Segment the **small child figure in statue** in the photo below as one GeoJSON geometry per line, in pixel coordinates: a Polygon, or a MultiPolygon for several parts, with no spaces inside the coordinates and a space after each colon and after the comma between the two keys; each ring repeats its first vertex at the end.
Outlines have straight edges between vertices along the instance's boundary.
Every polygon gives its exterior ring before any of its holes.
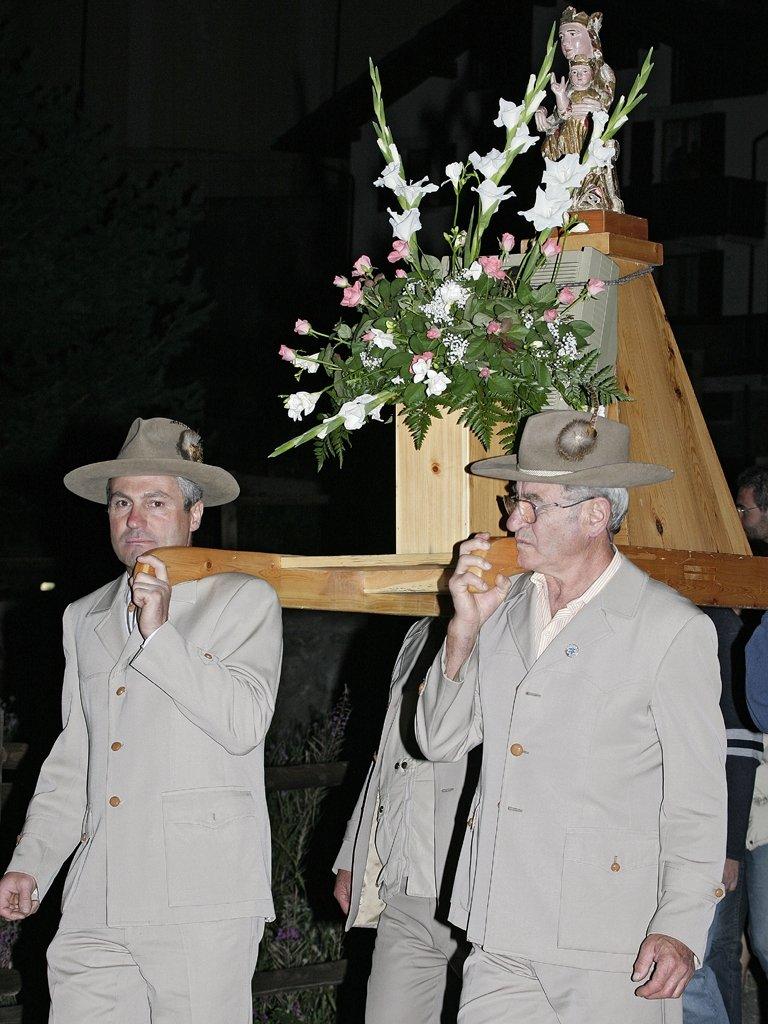
{"type": "Polygon", "coordinates": [[[537,128],[547,134],[542,146],[542,154],[553,161],[569,153],[580,154],[589,131],[588,113],[597,109],[604,109],[604,99],[595,84],[596,72],[594,59],[577,53],[569,65],[568,83],[564,77],[558,81],[553,74],[551,78],[551,88],[556,100],[556,108],[550,117],[542,107],[535,114],[537,128]]]}

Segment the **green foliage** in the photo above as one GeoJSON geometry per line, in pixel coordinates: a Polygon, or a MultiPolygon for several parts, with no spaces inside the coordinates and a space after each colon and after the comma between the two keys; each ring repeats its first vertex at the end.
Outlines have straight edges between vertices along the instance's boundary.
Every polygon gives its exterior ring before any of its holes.
{"type": "MultiPolygon", "coordinates": [[[[309,846],[320,820],[325,789],[315,789],[281,791],[267,794],[272,832],[273,886],[276,920],[267,925],[259,952],[258,970],[272,970],[337,960],[343,953],[343,928],[340,920],[319,920],[310,905],[306,881],[306,862],[309,846]]],[[[267,736],[267,761],[271,764],[321,764],[340,760],[350,701],[345,693],[330,715],[310,726],[267,736]]],[[[319,1024],[332,1024],[336,1018],[336,992],[331,988],[280,994],[255,1001],[254,1020],[258,1024],[287,1024],[298,1020],[319,1024]]]]}
{"type": "Polygon", "coordinates": [[[189,271],[187,251],[195,210],[194,197],[178,171],[130,176],[112,156],[108,133],[93,128],[76,110],[72,94],[64,90],[38,87],[8,53],[0,36],[0,129],[4,142],[0,156],[0,218],[3,224],[0,269],[3,319],[0,347],[0,386],[3,414],[0,424],[0,454],[5,469],[44,463],[57,453],[70,421],[94,415],[123,423],[136,414],[138,395],[142,411],[169,407],[194,416],[203,404],[200,384],[175,384],[170,371],[208,317],[208,300],[198,277],[189,271]]]}

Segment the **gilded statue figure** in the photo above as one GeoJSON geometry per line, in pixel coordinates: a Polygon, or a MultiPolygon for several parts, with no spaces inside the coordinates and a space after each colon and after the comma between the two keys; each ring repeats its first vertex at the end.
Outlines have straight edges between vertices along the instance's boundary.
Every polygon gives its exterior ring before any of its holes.
{"type": "MultiPolygon", "coordinates": [[[[568,76],[558,80],[554,73],[550,76],[550,87],[556,100],[551,115],[543,105],[535,112],[536,127],[545,135],[541,148],[544,156],[554,161],[569,153],[582,154],[593,129],[593,115],[599,111],[608,112],[615,94],[615,76],[613,70],[605,63],[599,34],[602,26],[603,13],[597,11],[590,15],[569,6],[562,13],[559,29],[560,48],[569,65],[568,76]]],[[[574,196],[572,210],[607,209],[623,213],[624,207],[619,195],[615,164],[618,148],[615,142],[610,142],[615,154],[611,163],[590,172],[574,196]]]]}

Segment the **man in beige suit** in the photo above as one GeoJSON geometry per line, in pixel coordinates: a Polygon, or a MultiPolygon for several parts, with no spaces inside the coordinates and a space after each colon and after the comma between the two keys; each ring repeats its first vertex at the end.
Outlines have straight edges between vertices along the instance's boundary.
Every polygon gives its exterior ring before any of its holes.
{"type": "Polygon", "coordinates": [[[113,549],[128,572],[69,607],[64,617],[63,729],[43,767],[12,862],[0,883],[0,916],[15,921],[34,913],[65,859],[77,848],[66,879],[60,927],[48,953],[52,1023],[73,1024],[101,1020],[124,1024],[244,1024],[252,1018],[250,984],[265,919],[274,916],[270,888],[270,838],[263,779],[263,743],[273,712],[281,661],[281,609],[266,582],[236,573],[170,587],[163,560],[144,553],[158,547],[189,545],[205,507],[234,500],[240,488],[228,472],[203,463],[199,436],[177,420],[136,420],[117,459],[69,472],[64,483],[75,494],[107,505],[113,549]]]}
{"type": "Polygon", "coordinates": [[[627,488],[670,478],[665,467],[629,462],[629,430],[617,422],[551,410],[528,419],[517,456],[503,456],[474,464],[473,473],[518,482],[510,501],[508,529],[515,533],[522,575],[485,582],[469,571],[486,569],[487,534],[465,542],[450,587],[455,608],[443,650],[430,670],[417,712],[417,735],[426,755],[438,761],[458,758],[483,741],[481,795],[454,885],[451,920],[466,926],[473,949],[465,967],[460,1024],[633,1024],[681,1021],[681,994],[703,954],[714,907],[721,900],[726,828],[725,735],[718,704],[720,688],[715,631],[709,619],[680,595],[648,577],[616,551],[611,540],[627,509],[627,488]]]}
{"type": "Polygon", "coordinates": [[[446,921],[447,899],[456,865],[456,848],[466,830],[467,807],[466,788],[472,785],[477,772],[467,772],[467,758],[443,763],[426,762],[414,736],[414,720],[419,688],[445,634],[445,620],[427,619],[417,621],[408,632],[395,664],[381,739],[333,867],[337,874],[334,893],[350,927],[375,927],[377,932],[365,1010],[365,1024],[440,1024],[452,1005],[455,1020],[456,992],[466,949],[462,934],[446,921]]]}

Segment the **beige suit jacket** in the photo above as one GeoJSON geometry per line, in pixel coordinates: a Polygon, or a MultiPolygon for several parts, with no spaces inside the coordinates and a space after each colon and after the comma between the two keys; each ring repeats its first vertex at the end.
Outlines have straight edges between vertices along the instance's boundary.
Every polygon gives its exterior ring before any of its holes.
{"type": "MultiPolygon", "coordinates": [[[[384,764],[382,756],[392,729],[410,730],[413,721],[403,721],[403,690],[421,683],[432,659],[432,655],[444,634],[444,625],[429,618],[420,620],[411,627],[404,641],[393,670],[389,701],[378,749],[345,832],[344,839],[334,864],[334,871],[343,868],[352,871],[350,908],[345,927],[376,927],[384,904],[379,897],[379,877],[382,867],[374,841],[380,816],[389,814],[388,783],[393,766],[384,764]],[[435,630],[440,630],[435,643],[435,630]]],[[[457,832],[464,833],[466,816],[461,818],[459,811],[467,773],[466,757],[433,766],[435,818],[434,823],[434,867],[437,890],[440,896],[445,871],[455,869],[456,857],[450,858],[457,832]]],[[[388,829],[394,833],[399,823],[390,820],[388,829]]]]}
{"type": "Polygon", "coordinates": [[[263,743],[273,712],[282,655],[281,616],[275,592],[264,581],[233,573],[173,587],[169,619],[144,647],[137,628],[126,641],[124,576],[70,606],[64,616],[65,675],[63,689],[63,730],[43,766],[10,869],[33,874],[43,897],[65,859],[77,847],[65,884],[63,910],[75,919],[114,926],[205,921],[248,916],[273,917],[270,887],[270,833],[264,793],[263,743]]]}
{"type": "Polygon", "coordinates": [[[433,665],[417,713],[417,735],[427,756],[436,759],[459,758],[482,740],[483,760],[479,799],[457,873],[452,902],[452,920],[488,951],[571,967],[628,972],[646,933],[661,933],[680,939],[702,960],[711,917],[720,897],[726,833],[725,734],[718,703],[720,688],[716,635],[712,622],[691,603],[624,560],[617,574],[536,659],[533,649],[534,586],[528,573],[515,580],[504,603],[482,628],[477,646],[454,682],[443,675],[440,655],[433,665]]]}

